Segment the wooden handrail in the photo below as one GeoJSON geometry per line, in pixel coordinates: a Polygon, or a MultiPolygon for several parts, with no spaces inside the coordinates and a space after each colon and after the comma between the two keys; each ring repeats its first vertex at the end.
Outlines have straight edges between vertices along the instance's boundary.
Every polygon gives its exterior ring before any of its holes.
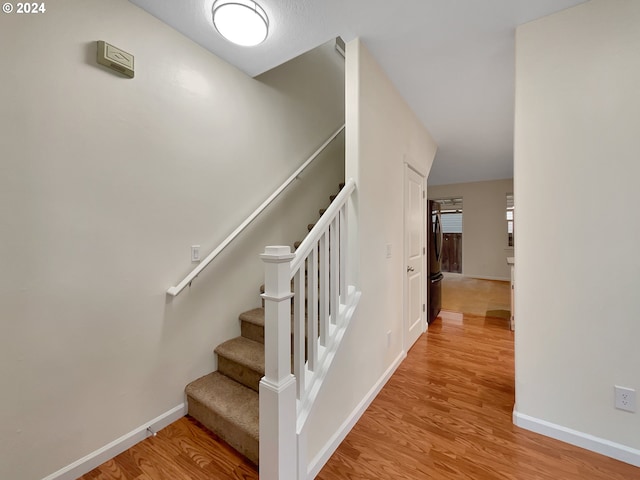
{"type": "Polygon", "coordinates": [[[275,191],[245,220],[228,236],[224,239],[222,243],[217,247],[192,270],[181,282],[167,290],[167,294],[171,296],[176,296],[198,276],[211,262],[218,255],[248,226],[257,218],[259,214],[267,208],[323,151],[344,129],[346,125],[341,125],[326,141],[275,191]]]}

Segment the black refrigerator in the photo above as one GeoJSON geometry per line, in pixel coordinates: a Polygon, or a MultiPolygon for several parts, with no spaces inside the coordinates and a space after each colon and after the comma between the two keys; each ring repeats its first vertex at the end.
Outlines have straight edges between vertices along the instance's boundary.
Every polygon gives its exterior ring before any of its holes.
{"type": "Polygon", "coordinates": [[[437,317],[441,309],[442,296],[441,292],[443,275],[441,271],[442,236],[440,203],[430,200],[428,203],[428,228],[427,232],[428,238],[428,270],[429,274],[428,281],[428,323],[431,324],[437,317]]]}

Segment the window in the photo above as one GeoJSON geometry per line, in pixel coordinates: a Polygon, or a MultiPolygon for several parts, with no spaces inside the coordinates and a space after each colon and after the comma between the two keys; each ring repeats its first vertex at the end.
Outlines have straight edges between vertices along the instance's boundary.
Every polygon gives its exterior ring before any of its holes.
{"type": "Polygon", "coordinates": [[[508,193],[506,196],[506,216],[507,224],[508,244],[509,248],[514,246],[514,215],[515,211],[514,208],[514,197],[512,193],[508,193]]]}
{"type": "Polygon", "coordinates": [[[442,233],[462,233],[462,198],[455,198],[451,199],[441,199],[435,200],[441,205],[441,211],[442,233]]]}

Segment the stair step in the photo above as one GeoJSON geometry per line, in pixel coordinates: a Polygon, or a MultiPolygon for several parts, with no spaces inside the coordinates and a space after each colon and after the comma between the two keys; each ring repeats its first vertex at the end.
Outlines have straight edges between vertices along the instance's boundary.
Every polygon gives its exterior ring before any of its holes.
{"type": "Polygon", "coordinates": [[[302,242],[300,241],[296,241],[293,246],[294,246],[294,249],[298,249],[302,242]]]}
{"type": "Polygon", "coordinates": [[[311,223],[313,224],[308,224],[307,228],[309,232],[312,230],[315,225],[316,224],[311,223]]]}
{"type": "Polygon", "coordinates": [[[215,352],[218,356],[218,371],[223,374],[247,387],[252,389],[257,392],[259,389],[259,383],[265,372],[265,363],[264,344],[241,336],[225,342],[216,347],[215,352]]]}
{"type": "Polygon", "coordinates": [[[241,335],[248,339],[264,344],[264,308],[258,308],[244,312],[239,316],[241,323],[241,335]]]}
{"type": "Polygon", "coordinates": [[[241,385],[218,372],[213,372],[190,383],[185,390],[188,402],[188,414],[202,424],[251,461],[257,465],[259,461],[259,405],[258,394],[254,391],[241,385]]]}
{"type": "Polygon", "coordinates": [[[337,196],[338,195],[331,195],[329,198],[331,203],[332,202],[333,202],[337,196]]]}

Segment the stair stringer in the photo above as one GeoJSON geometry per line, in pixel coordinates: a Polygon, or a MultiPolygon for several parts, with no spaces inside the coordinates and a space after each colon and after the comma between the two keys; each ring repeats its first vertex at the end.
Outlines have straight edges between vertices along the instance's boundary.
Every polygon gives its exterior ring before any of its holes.
{"type": "Polygon", "coordinates": [[[346,302],[342,304],[336,324],[331,326],[328,345],[324,347],[318,345],[319,356],[318,365],[315,372],[308,372],[305,376],[307,382],[305,391],[309,392],[304,401],[297,400],[297,421],[296,430],[298,455],[297,476],[298,480],[307,480],[309,463],[307,452],[306,433],[306,422],[313,410],[325,379],[330,372],[333,365],[333,361],[341,345],[345,334],[351,325],[351,321],[355,315],[362,293],[353,286],[349,286],[346,302]]]}

